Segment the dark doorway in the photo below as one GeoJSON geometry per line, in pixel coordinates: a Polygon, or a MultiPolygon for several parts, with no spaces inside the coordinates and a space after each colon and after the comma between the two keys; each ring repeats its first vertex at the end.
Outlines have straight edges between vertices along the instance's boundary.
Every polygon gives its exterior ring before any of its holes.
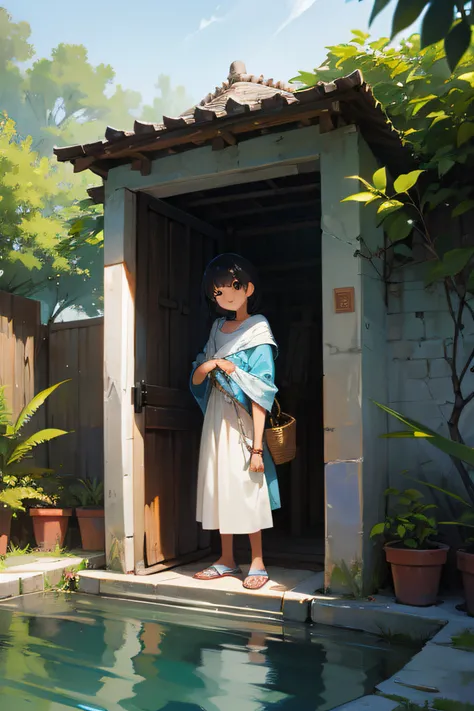
{"type": "MultiPolygon", "coordinates": [[[[283,508],[274,513],[274,528],[263,534],[267,562],[319,569],[324,560],[324,481],[322,393],[322,326],[320,204],[320,176],[317,164],[307,163],[298,173],[289,176],[182,195],[162,201],[150,200],[148,209],[170,211],[167,216],[155,219],[148,240],[156,257],[141,257],[148,262],[148,315],[145,321],[155,334],[152,348],[176,354],[176,363],[166,355],[168,375],[163,373],[163,355],[148,356],[146,379],[158,385],[179,385],[182,411],[187,397],[184,393],[192,359],[205,342],[210,324],[201,305],[199,286],[205,260],[214,253],[234,251],[249,259],[258,267],[262,282],[264,298],[262,311],[270,323],[279,347],[279,356],[276,363],[276,379],[282,408],[297,417],[298,455],[293,463],[277,468],[283,508]],[[176,323],[177,317],[170,305],[179,301],[178,292],[185,295],[188,305],[188,319],[180,319],[181,327],[173,329],[155,325],[168,319],[176,323]],[[177,274],[172,255],[186,267],[179,267],[180,284],[164,276],[164,272],[177,274]],[[183,216],[195,222],[185,228],[176,226],[172,218],[183,216]],[[208,234],[199,233],[199,225],[209,226],[208,234]],[[199,241],[200,247],[191,246],[190,236],[199,241]],[[189,285],[184,286],[185,273],[189,273],[189,285]],[[160,275],[153,280],[153,268],[160,275]],[[198,316],[199,324],[190,324],[198,316]]],[[[171,484],[159,484],[165,475],[176,481],[177,450],[192,443],[175,488],[195,486],[197,462],[195,420],[189,419],[189,428],[170,436],[177,442],[174,456],[165,440],[170,434],[163,434],[163,428],[149,429],[146,461],[145,486],[148,507],[161,485],[160,510],[166,510],[166,524],[160,512],[159,539],[166,539],[165,526],[173,528],[175,545],[171,547],[175,557],[182,557],[178,538],[188,541],[187,554],[193,542],[197,556],[207,541],[195,528],[193,516],[194,494],[167,491],[171,484]]],[[[237,537],[237,545],[242,557],[248,546],[247,537],[237,537]]],[[[137,319],[137,339],[143,339],[137,319]]],[[[180,422],[178,408],[172,422],[180,422]]],[[[145,237],[139,230],[139,248],[145,237]]],[[[162,404],[170,403],[169,392],[162,404]]],[[[156,557],[148,565],[160,562],[156,557]]],[[[161,560],[166,551],[161,549],[161,560]]],[[[150,224],[144,231],[150,233],[150,224]]]]}

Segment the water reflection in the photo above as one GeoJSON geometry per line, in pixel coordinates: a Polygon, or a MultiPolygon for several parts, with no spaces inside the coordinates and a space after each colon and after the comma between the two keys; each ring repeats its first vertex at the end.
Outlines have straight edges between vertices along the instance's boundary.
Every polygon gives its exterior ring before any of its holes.
{"type": "Polygon", "coordinates": [[[29,596],[0,605],[0,695],[14,711],[62,711],[73,708],[85,711],[281,711],[325,711],[371,691],[377,682],[395,673],[414,651],[390,647],[362,634],[318,627],[283,627],[275,623],[260,622],[248,623],[237,618],[229,619],[172,608],[76,595],[63,596],[51,594],[29,596]]]}

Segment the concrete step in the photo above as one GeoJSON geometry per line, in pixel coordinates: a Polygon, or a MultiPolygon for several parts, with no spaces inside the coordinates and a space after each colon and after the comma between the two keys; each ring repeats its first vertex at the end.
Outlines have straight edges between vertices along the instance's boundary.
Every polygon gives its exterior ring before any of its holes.
{"type": "MultiPolygon", "coordinates": [[[[311,600],[314,593],[323,583],[323,573],[314,573],[310,571],[288,569],[269,566],[270,582],[259,591],[250,591],[243,588],[241,579],[225,578],[208,581],[199,581],[193,578],[194,574],[204,566],[201,562],[147,576],[126,575],[103,571],[82,571],[79,575],[79,590],[85,593],[130,599],[143,600],[210,610],[218,612],[230,612],[247,616],[267,617],[304,622],[309,618],[311,600]]],[[[245,576],[247,568],[242,568],[245,576]]]]}
{"type": "Polygon", "coordinates": [[[60,581],[65,570],[70,567],[80,565],[84,559],[88,560],[89,565],[96,568],[105,565],[105,555],[101,552],[86,552],[80,551],[80,553],[56,556],[50,556],[43,554],[29,554],[22,556],[10,557],[6,558],[6,568],[0,571],[0,599],[30,593],[41,592],[57,585],[60,581]]]}

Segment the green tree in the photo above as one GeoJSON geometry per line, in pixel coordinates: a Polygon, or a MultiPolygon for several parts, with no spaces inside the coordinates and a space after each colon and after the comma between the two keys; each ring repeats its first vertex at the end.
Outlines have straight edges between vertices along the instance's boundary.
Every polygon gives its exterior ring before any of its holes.
{"type": "Polygon", "coordinates": [[[0,172],[0,190],[4,195],[4,204],[0,206],[0,289],[41,299],[48,319],[55,319],[67,306],[74,306],[92,316],[101,312],[103,285],[103,265],[101,208],[84,199],[86,187],[100,183],[98,178],[89,174],[74,174],[70,165],[58,166],[50,160],[53,146],[93,142],[102,138],[107,125],[128,128],[142,111],[144,120],[160,122],[163,114],[180,113],[191,102],[183,87],[172,88],[169,77],[160,74],[157,86],[161,94],[150,105],[141,108],[141,95],[114,84],[115,74],[110,64],[91,65],[84,46],[60,44],[52,51],[51,58],[35,58],[33,46],[29,43],[30,27],[26,22],[14,23],[5,8],[0,8],[0,108],[15,124],[3,119],[0,128],[0,140],[6,152],[0,155],[5,173],[0,172]],[[23,72],[18,64],[33,58],[32,66],[23,72]],[[38,176],[44,174],[47,178],[44,188],[38,176]],[[28,194],[30,181],[33,191],[28,194]]]}
{"type": "MultiPolygon", "coordinates": [[[[469,195],[471,182],[467,168],[474,167],[474,159],[471,139],[474,135],[474,52],[472,46],[466,53],[454,72],[450,71],[442,43],[422,49],[419,35],[415,34],[400,43],[398,47],[391,47],[389,38],[374,40],[366,33],[354,29],[352,39],[347,43],[329,47],[327,56],[323,63],[312,72],[301,72],[292,81],[304,86],[313,86],[319,81],[330,81],[359,69],[393,124],[400,133],[404,142],[411,146],[423,169],[436,169],[445,186],[455,190],[462,189],[469,195]],[[462,171],[456,170],[456,166],[464,166],[462,171]]],[[[448,196],[438,191],[437,196],[442,199],[448,196]]]]}
{"type": "Polygon", "coordinates": [[[21,106],[21,90],[23,83],[23,77],[20,69],[16,64],[29,60],[34,54],[33,46],[28,41],[30,34],[30,27],[26,22],[14,23],[5,9],[0,6],[0,111],[4,111],[8,105],[12,111],[12,115],[18,114],[21,106]]]}
{"type": "Polygon", "coordinates": [[[89,235],[80,240],[69,234],[71,221],[81,215],[83,208],[78,200],[71,202],[83,189],[83,185],[70,183],[71,172],[68,168],[38,154],[31,149],[32,138],[22,140],[18,137],[13,120],[5,117],[0,120],[0,288],[21,295],[39,298],[47,307],[47,319],[53,319],[69,306],[77,304],[87,313],[95,316],[100,308],[100,289],[103,261],[100,235],[89,235]]]}
{"type": "MultiPolygon", "coordinates": [[[[474,16],[472,0],[396,0],[393,14],[391,39],[410,26],[424,13],[421,32],[421,47],[426,48],[443,40],[446,54],[450,68],[454,70],[472,42],[472,35],[471,26],[474,22],[474,16]]],[[[390,4],[391,0],[374,0],[369,23],[371,25],[375,18],[390,4]]]]}
{"type": "Polygon", "coordinates": [[[160,73],[155,88],[159,91],[159,95],[155,97],[151,105],[145,105],[140,116],[143,121],[160,123],[164,114],[173,117],[179,115],[192,105],[193,101],[188,95],[184,86],[172,87],[170,77],[160,73]]]}

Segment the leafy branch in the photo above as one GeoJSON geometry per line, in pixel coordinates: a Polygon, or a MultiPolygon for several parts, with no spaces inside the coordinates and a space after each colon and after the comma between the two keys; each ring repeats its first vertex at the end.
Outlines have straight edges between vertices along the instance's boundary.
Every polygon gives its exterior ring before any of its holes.
{"type": "MultiPolygon", "coordinates": [[[[396,260],[398,243],[404,243],[404,250],[402,254],[403,264],[413,262],[412,251],[416,246],[425,252],[427,265],[425,286],[442,285],[453,326],[451,347],[444,343],[444,359],[449,366],[454,398],[452,410],[448,422],[449,433],[454,442],[464,444],[460,429],[460,421],[465,408],[474,398],[474,390],[463,392],[463,383],[466,374],[474,362],[474,349],[470,351],[464,361],[460,363],[460,350],[466,315],[472,313],[469,303],[474,294],[474,247],[468,246],[443,250],[443,242],[433,236],[429,227],[429,218],[432,211],[430,196],[434,194],[433,187],[428,181],[424,189],[417,188],[424,170],[417,170],[397,177],[393,184],[393,191],[387,191],[387,173],[384,167],[374,173],[370,182],[358,176],[349,176],[362,184],[364,191],[350,195],[342,202],[359,202],[367,205],[376,204],[378,224],[384,226],[388,237],[388,243],[385,249],[386,258],[396,260]]],[[[474,499],[474,485],[463,461],[452,455],[452,460],[470,496],[474,499]]]]}
{"type": "MultiPolygon", "coordinates": [[[[451,70],[454,70],[468,49],[471,42],[471,26],[474,22],[472,0],[397,0],[393,14],[391,40],[411,25],[426,11],[422,22],[421,35],[421,48],[426,48],[443,40],[446,53],[451,70]]],[[[380,13],[384,10],[391,0],[374,0],[369,22],[370,26],[380,13]]]]}

